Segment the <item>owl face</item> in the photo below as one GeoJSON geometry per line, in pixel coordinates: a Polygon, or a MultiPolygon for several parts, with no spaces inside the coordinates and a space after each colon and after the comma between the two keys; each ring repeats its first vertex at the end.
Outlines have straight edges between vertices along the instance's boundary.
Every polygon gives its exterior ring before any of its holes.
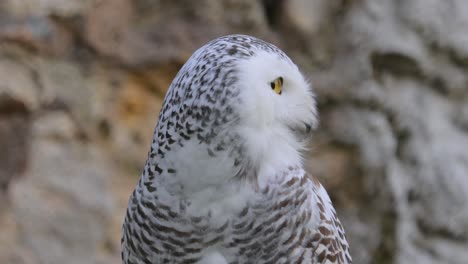
{"type": "Polygon", "coordinates": [[[267,133],[269,131],[280,134],[287,133],[294,135],[300,140],[307,136],[311,130],[317,125],[316,108],[315,100],[309,84],[307,83],[295,64],[289,59],[274,53],[259,50],[254,55],[239,62],[237,66],[239,73],[239,81],[238,85],[241,92],[241,102],[238,109],[242,126],[258,129],[258,132],[267,133]]]}
{"type": "Polygon", "coordinates": [[[258,169],[258,178],[261,186],[262,177],[269,178],[276,171],[282,170],[286,166],[292,164],[302,164],[301,154],[311,130],[317,125],[316,108],[316,103],[310,87],[294,63],[282,54],[274,53],[261,50],[257,50],[254,55],[238,62],[237,67],[239,75],[237,87],[240,91],[240,102],[236,109],[239,116],[238,132],[241,137],[246,143],[247,154],[251,160],[256,162],[258,169]]]}

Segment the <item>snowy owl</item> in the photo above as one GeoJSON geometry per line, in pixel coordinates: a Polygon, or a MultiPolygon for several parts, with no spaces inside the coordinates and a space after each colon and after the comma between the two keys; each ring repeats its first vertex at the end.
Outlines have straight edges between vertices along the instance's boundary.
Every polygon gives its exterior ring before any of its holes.
{"type": "Polygon", "coordinates": [[[317,124],[316,104],[310,87],[294,63],[276,46],[253,37],[242,35],[230,35],[213,40],[196,51],[177,74],[167,93],[159,118],[143,172],[130,198],[122,231],[122,260],[126,264],[185,263],[352,263],[344,231],[326,191],[317,180],[307,175],[303,168],[301,152],[311,131],[317,124]]]}

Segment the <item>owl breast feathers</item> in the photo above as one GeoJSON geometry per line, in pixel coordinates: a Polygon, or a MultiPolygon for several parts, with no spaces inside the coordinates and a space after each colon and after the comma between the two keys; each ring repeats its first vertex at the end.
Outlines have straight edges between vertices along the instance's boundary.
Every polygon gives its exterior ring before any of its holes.
{"type": "Polygon", "coordinates": [[[242,35],[230,35],[213,40],[196,51],[177,74],[167,92],[142,174],[130,198],[122,231],[122,259],[124,264],[189,263],[352,263],[344,230],[327,193],[320,183],[304,171],[301,156],[311,132],[317,125],[316,103],[310,86],[293,62],[276,46],[253,37],[242,35]]]}

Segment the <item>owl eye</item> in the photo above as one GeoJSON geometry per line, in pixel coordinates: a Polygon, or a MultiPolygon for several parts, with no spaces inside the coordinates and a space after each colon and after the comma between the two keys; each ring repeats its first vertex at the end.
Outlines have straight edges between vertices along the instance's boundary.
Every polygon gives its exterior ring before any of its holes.
{"type": "Polygon", "coordinates": [[[280,95],[281,95],[282,91],[283,82],[283,78],[281,77],[279,77],[270,83],[270,85],[271,87],[274,92],[280,95]]]}

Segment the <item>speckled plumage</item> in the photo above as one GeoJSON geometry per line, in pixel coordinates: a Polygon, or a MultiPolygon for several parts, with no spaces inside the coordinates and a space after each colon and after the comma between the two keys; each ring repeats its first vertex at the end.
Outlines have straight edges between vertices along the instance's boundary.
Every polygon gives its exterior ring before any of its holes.
{"type": "Polygon", "coordinates": [[[343,229],[326,192],[319,182],[307,176],[302,167],[301,151],[311,128],[317,124],[315,101],[308,85],[292,61],[277,47],[250,36],[233,35],[215,39],[196,51],[176,76],[167,93],[143,172],[130,199],[123,227],[122,246],[122,258],[124,264],[159,263],[352,263],[343,229]],[[284,79],[283,93],[273,93],[269,84],[277,77],[284,79]]]}

